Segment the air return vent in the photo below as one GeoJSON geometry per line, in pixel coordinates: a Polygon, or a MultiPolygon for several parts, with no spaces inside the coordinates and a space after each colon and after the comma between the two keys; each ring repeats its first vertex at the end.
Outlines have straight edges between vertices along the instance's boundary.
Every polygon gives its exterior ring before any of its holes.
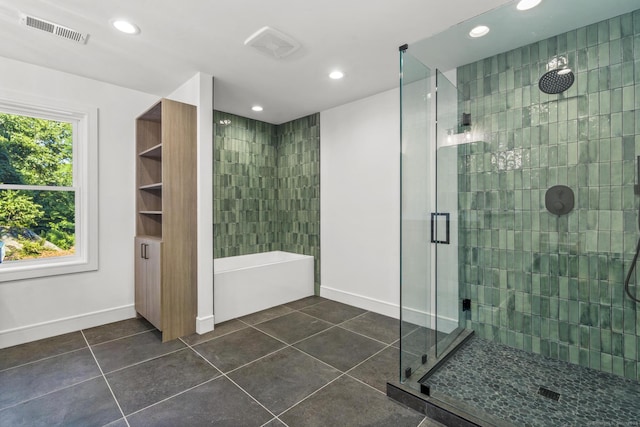
{"type": "Polygon", "coordinates": [[[279,59],[285,58],[300,48],[300,43],[283,33],[267,26],[262,28],[245,40],[244,44],[255,48],[264,54],[279,59]]]}
{"type": "Polygon", "coordinates": [[[29,15],[20,13],[20,23],[26,26],[46,32],[56,36],[77,42],[81,44],[86,44],[89,35],[81,33],[77,31],[64,26],[29,15]]]}

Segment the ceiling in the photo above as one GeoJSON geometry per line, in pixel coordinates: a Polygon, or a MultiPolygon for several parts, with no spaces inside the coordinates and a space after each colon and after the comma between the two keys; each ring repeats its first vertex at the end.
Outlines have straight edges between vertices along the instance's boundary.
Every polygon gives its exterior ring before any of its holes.
{"type": "MultiPolygon", "coordinates": [[[[409,52],[429,67],[446,71],[485,58],[542,40],[562,33],[608,19],[640,8],[640,0],[587,1],[583,0],[544,0],[537,7],[523,12],[519,11],[511,4],[507,6],[494,9],[489,13],[474,17],[459,25],[455,25],[427,39],[419,41],[410,46],[409,52]],[[486,25],[492,29],[486,36],[473,40],[468,36],[469,30],[478,25],[486,25]]],[[[549,52],[549,59],[556,54],[549,52]]]]}
{"type": "Polygon", "coordinates": [[[516,0],[394,0],[76,0],[0,0],[0,56],[75,74],[160,96],[167,96],[198,72],[214,75],[214,108],[243,116],[278,124],[387,90],[398,86],[398,46],[407,43],[410,51],[426,64],[445,70],[639,8],[638,0],[544,0],[540,6],[524,13],[515,11],[516,0]],[[264,26],[275,28],[299,42],[303,47],[286,58],[276,59],[244,45],[245,40],[264,26]],[[86,44],[79,44],[19,24],[20,11],[90,35],[86,44]],[[141,28],[141,33],[134,36],[119,33],[110,24],[111,19],[129,18],[141,28]],[[471,41],[466,32],[475,24],[488,24],[492,31],[485,37],[471,41]],[[337,67],[345,73],[343,80],[333,81],[327,75],[337,67]],[[254,104],[263,105],[264,111],[257,113],[250,110],[254,104]]]}
{"type": "Polygon", "coordinates": [[[507,2],[507,0],[449,0],[437,2],[422,0],[184,0],[0,0],[0,56],[59,70],[164,97],[198,72],[214,75],[214,107],[220,110],[277,124],[390,89],[398,86],[398,46],[425,38],[507,2]],[[287,58],[277,60],[243,45],[246,39],[265,25],[272,27],[299,41],[303,47],[287,58]],[[19,24],[20,11],[91,35],[84,46],[19,24]],[[129,18],[142,29],[139,35],[131,36],[120,33],[112,28],[109,21],[121,17],[129,18]],[[339,68],[346,74],[342,80],[332,81],[327,74],[335,68],[339,68]],[[257,114],[249,108],[256,103],[262,105],[265,110],[257,114]]]}

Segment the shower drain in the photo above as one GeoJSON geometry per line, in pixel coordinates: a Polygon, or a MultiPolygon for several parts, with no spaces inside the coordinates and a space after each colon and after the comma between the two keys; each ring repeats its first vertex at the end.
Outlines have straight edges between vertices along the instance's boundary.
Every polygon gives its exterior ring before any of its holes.
{"type": "Polygon", "coordinates": [[[549,389],[543,387],[539,387],[538,394],[542,395],[542,396],[553,400],[558,401],[560,397],[560,394],[549,389]]]}

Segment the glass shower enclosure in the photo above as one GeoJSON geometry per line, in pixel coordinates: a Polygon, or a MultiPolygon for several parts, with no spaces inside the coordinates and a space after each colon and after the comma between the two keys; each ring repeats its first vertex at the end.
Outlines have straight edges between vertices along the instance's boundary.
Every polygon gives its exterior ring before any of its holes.
{"type": "MultiPolygon", "coordinates": [[[[637,241],[640,198],[633,186],[640,181],[636,156],[640,155],[640,10],[636,1],[591,2],[547,0],[531,11],[519,11],[514,1],[422,41],[400,47],[401,147],[401,303],[399,381],[408,389],[481,425],[581,425],[600,422],[631,423],[640,420],[640,306],[625,293],[625,276],[632,266],[637,241]],[[492,27],[485,40],[471,38],[468,31],[480,24],[492,27]]],[[[638,296],[637,271],[630,275],[629,293],[638,296]]]]}
{"type": "Polygon", "coordinates": [[[406,51],[401,50],[402,157],[401,284],[401,337],[401,377],[403,381],[417,377],[431,366],[430,361],[436,361],[463,330],[459,325],[460,299],[459,301],[457,258],[458,254],[458,233],[456,148],[452,140],[457,137],[457,92],[455,86],[438,70],[431,70],[406,51]]]}

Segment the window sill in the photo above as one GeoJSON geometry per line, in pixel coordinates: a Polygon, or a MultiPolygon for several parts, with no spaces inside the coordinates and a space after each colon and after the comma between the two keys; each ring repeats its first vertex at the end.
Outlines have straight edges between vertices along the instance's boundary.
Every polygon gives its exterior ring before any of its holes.
{"type": "Polygon", "coordinates": [[[97,261],[90,261],[71,256],[69,257],[61,257],[60,259],[53,261],[51,259],[45,260],[24,261],[9,264],[5,263],[0,264],[0,283],[21,280],[32,279],[51,276],[71,274],[90,271],[94,271],[98,269],[97,261]]]}

